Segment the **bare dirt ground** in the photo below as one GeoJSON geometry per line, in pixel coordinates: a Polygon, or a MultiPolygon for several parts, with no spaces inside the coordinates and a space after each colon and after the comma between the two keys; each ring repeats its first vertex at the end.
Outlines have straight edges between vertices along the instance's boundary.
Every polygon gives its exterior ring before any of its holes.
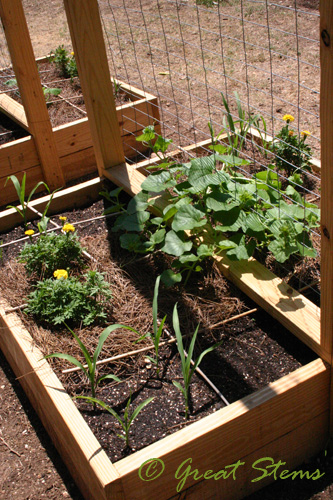
{"type": "MultiPolygon", "coordinates": [[[[102,10],[112,72],[114,76],[159,95],[165,135],[173,138],[175,143],[183,145],[208,138],[207,122],[211,120],[220,131],[223,109],[220,91],[230,94],[230,106],[235,110],[232,92],[238,90],[245,109],[264,115],[270,133],[279,131],[283,114],[290,113],[295,116],[295,130],[309,129],[312,133],[311,146],[319,157],[319,85],[318,0],[303,0],[296,3],[299,11],[295,16],[294,3],[283,0],[267,6],[265,2],[231,0],[207,8],[203,4],[196,12],[194,0],[178,2],[176,9],[174,3],[166,0],[153,3],[146,0],[134,0],[125,8],[121,0],[112,2],[100,1],[102,10]],[[149,43],[147,39],[146,26],[150,26],[149,43]],[[133,27],[128,29],[128,19],[133,27]],[[300,38],[295,38],[296,30],[300,38]]],[[[80,494],[1,353],[0,358],[0,499],[35,500],[45,498],[56,500],[67,498],[83,500],[80,494]]],[[[72,49],[62,1],[23,0],[36,57],[45,55],[61,44],[72,49]]],[[[332,461],[322,461],[320,456],[312,463],[325,468],[326,476],[322,482],[313,482],[310,487],[304,483],[276,483],[253,496],[253,499],[306,500],[328,500],[333,497],[332,476],[332,461]]],[[[8,56],[1,45],[1,67],[8,65],[8,56]]]]}

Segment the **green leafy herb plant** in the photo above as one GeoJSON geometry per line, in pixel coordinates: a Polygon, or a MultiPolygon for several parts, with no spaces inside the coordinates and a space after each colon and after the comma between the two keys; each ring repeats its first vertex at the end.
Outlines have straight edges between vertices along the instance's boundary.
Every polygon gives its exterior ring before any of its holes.
{"type": "Polygon", "coordinates": [[[112,296],[110,288],[102,274],[96,271],[89,271],[80,279],[74,276],[66,277],[67,270],[55,270],[56,279],[51,278],[37,282],[33,291],[28,295],[25,313],[34,315],[37,319],[52,325],[58,325],[69,322],[73,324],[82,324],[86,327],[96,321],[106,321],[105,306],[112,296]],[[63,271],[58,274],[57,271],[63,271]]]}
{"type": "Polygon", "coordinates": [[[121,438],[125,440],[126,447],[130,447],[129,440],[129,434],[130,428],[132,424],[142,410],[146,406],[154,400],[153,396],[140,403],[135,409],[131,415],[129,414],[129,410],[131,402],[131,396],[128,400],[125,409],[123,417],[120,415],[113,409],[101,400],[94,398],[82,396],[76,396],[76,398],[84,399],[91,403],[95,405],[97,404],[110,413],[113,417],[117,419],[121,426],[123,430],[125,435],[117,435],[121,438]]]}
{"type": "Polygon", "coordinates": [[[181,332],[180,329],[178,313],[176,303],[173,313],[173,327],[176,335],[178,352],[180,356],[184,387],[177,381],[173,380],[173,384],[180,390],[184,397],[185,403],[185,419],[187,420],[189,416],[189,390],[192,377],[195,371],[199,366],[204,356],[218,347],[221,343],[217,343],[203,351],[192,365],[191,362],[193,354],[199,326],[199,324],[195,331],[190,344],[187,356],[185,355],[181,332]]]}

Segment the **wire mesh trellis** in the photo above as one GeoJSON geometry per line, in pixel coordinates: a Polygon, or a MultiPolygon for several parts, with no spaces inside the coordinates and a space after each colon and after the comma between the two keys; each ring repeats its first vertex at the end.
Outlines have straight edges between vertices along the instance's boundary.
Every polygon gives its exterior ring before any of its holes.
{"type": "MultiPolygon", "coordinates": [[[[283,191],[283,202],[296,204],[301,209],[316,212],[315,208],[305,206],[305,201],[318,204],[320,200],[318,176],[311,170],[307,172],[301,189],[302,199],[295,200],[285,189],[294,170],[279,148],[275,148],[276,160],[272,150],[272,144],[290,144],[281,135],[284,115],[291,114],[295,119],[288,124],[288,132],[302,144],[306,141],[312,149],[314,156],[319,157],[319,71],[318,6],[312,2],[274,3],[267,0],[234,0],[227,2],[215,2],[208,0],[157,0],[150,2],[139,0],[135,2],[100,0],[99,4],[108,50],[111,76],[158,96],[160,107],[160,124],[163,136],[173,140],[173,149],[181,148],[210,139],[209,123],[216,133],[230,130],[232,124],[241,129],[239,141],[229,142],[232,152],[251,162],[247,168],[234,166],[238,174],[249,176],[270,169],[271,164],[283,163],[286,168],[278,169],[279,183],[273,188],[278,192],[283,191]],[[249,124],[254,135],[246,135],[243,131],[249,124]],[[300,135],[303,130],[312,132],[310,136],[300,135]],[[266,133],[271,140],[266,140],[266,133]]],[[[59,96],[57,107],[48,107],[51,115],[65,103],[70,105],[72,120],[86,116],[82,96],[69,96],[65,93],[59,96]]],[[[43,52],[48,53],[62,43],[70,50],[67,24],[63,12],[56,24],[61,30],[44,43],[43,52]]],[[[122,121],[123,133],[134,136],[141,118],[135,111],[130,128],[122,121]]],[[[303,284],[307,266],[303,258],[298,282],[292,283],[300,290],[309,284],[308,276],[303,284]]],[[[147,157],[132,141],[128,146],[137,162],[147,157]]],[[[64,79],[54,78],[42,83],[44,87],[62,86],[64,79]]],[[[5,67],[9,65],[8,51],[3,42],[0,57],[5,67]]],[[[319,250],[319,235],[317,227],[309,227],[315,246],[319,250]]],[[[312,281],[318,281],[319,268],[318,264],[313,270],[312,281]]],[[[310,159],[309,150],[303,150],[302,159],[306,162],[310,159]]],[[[280,204],[279,213],[282,218],[290,217],[280,204]]],[[[35,20],[29,18],[29,6],[26,5],[28,21],[31,26],[35,20]]],[[[39,40],[32,37],[35,46],[40,50],[39,40]]],[[[290,146],[291,152],[300,157],[299,151],[290,146]]],[[[40,68],[41,79],[47,70],[40,68]]],[[[208,144],[202,148],[211,153],[208,144]]],[[[285,272],[290,276],[292,272],[289,267],[285,272]]],[[[186,152],[192,158],[196,152],[186,152]]]]}
{"type": "MultiPolygon", "coordinates": [[[[249,123],[257,132],[256,136],[264,140],[260,142],[251,135],[246,135],[242,149],[237,151],[241,142],[233,143],[234,152],[250,162],[250,168],[235,168],[243,175],[250,175],[283,164],[284,168],[278,168],[279,182],[275,189],[283,192],[283,202],[297,205],[299,209],[317,212],[315,207],[305,207],[305,202],[320,204],[319,177],[309,168],[301,188],[287,178],[300,171],[294,167],[278,144],[289,145],[289,139],[281,136],[281,128],[287,126],[283,116],[290,114],[293,118],[288,122],[287,135],[295,137],[297,146],[308,144],[314,156],[319,157],[319,18],[318,5],[314,3],[254,1],[243,0],[228,2],[158,0],[151,2],[140,0],[136,2],[98,0],[109,53],[110,69],[112,74],[159,97],[162,133],[166,137],[172,139],[175,148],[196,144],[210,138],[209,122],[216,134],[230,129],[230,124],[246,127],[249,123]],[[297,200],[285,191],[290,182],[303,196],[297,200]],[[275,143],[275,158],[271,145],[275,143]],[[266,142],[266,134],[272,139],[266,142]]],[[[291,278],[294,273],[298,278],[290,283],[302,291],[309,286],[309,281],[315,284],[313,290],[318,291],[319,265],[315,266],[309,279],[307,261],[303,259],[283,271],[291,278]]],[[[315,246],[319,252],[319,232],[317,227],[307,227],[315,246]]],[[[297,222],[294,217],[286,214],[282,203],[278,209],[279,217],[297,222]]],[[[301,157],[306,163],[310,160],[311,152],[305,148],[301,157]]],[[[291,145],[291,155],[300,156],[299,148],[291,145]]],[[[137,159],[145,159],[139,153],[137,159]]],[[[206,145],[207,153],[212,153],[206,145]]]]}

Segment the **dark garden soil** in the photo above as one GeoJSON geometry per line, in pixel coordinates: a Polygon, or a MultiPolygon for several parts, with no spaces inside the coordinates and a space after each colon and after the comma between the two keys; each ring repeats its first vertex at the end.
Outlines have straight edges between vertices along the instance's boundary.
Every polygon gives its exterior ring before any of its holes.
{"type": "MultiPolygon", "coordinates": [[[[42,85],[46,89],[56,88],[61,90],[60,95],[50,95],[46,100],[52,127],[54,127],[75,121],[86,117],[87,115],[81,88],[80,82],[78,77],[71,78],[64,78],[59,70],[53,63],[48,62],[38,63],[38,68],[42,85]]],[[[12,141],[28,135],[28,133],[7,117],[2,113],[0,113],[0,144],[12,141]]],[[[5,84],[16,76],[7,69],[0,71],[0,93],[5,92],[9,97],[22,104],[21,98],[16,86],[12,87],[5,84]]],[[[136,98],[130,93],[120,87],[114,92],[116,106],[120,106],[129,102],[136,98]]]]}
{"type": "MultiPolygon", "coordinates": [[[[161,287],[159,298],[159,318],[168,315],[167,330],[173,333],[171,321],[173,306],[177,301],[182,334],[192,334],[200,321],[197,354],[212,343],[222,341],[221,346],[202,361],[201,368],[217,387],[228,401],[232,402],[264,386],[314,359],[315,355],[261,309],[247,316],[222,324],[226,320],[256,307],[250,300],[224,278],[213,265],[208,263],[203,275],[193,275],[186,289],[168,290],[161,287]]],[[[115,373],[122,381],[121,385],[113,383],[99,388],[98,397],[121,413],[132,394],[133,408],[148,397],[155,398],[139,415],[130,432],[130,449],[125,448],[123,440],[116,435],[122,432],[114,418],[102,411],[93,409],[81,400],[78,404],[87,420],[111,459],[115,461],[184,426],[184,405],[180,392],[172,385],[172,380],[180,380],[180,366],[175,345],[161,350],[163,371],[160,379],[142,354],[107,366],[101,373],[115,373]]],[[[112,218],[77,225],[77,231],[85,247],[99,262],[93,266],[104,271],[113,291],[113,300],[108,312],[109,323],[124,323],[144,333],[152,329],[151,306],[155,277],[162,272],[165,262],[161,256],[137,257],[120,248],[117,235],[111,232],[112,218]]],[[[21,474],[34,474],[40,493],[26,498],[81,498],[71,491],[72,484],[65,472],[65,483],[69,491],[62,484],[60,478],[40,449],[41,470],[32,472],[30,455],[37,447],[36,443],[22,447],[31,431],[30,423],[26,434],[22,429],[23,441],[15,439],[19,433],[7,435],[6,414],[7,402],[16,400],[4,397],[1,413],[1,442],[5,457],[2,490],[6,498],[24,498],[20,481],[14,484],[10,466],[18,468],[21,474]],[[21,455],[25,457],[24,466],[12,465],[22,463],[21,455]]],[[[15,306],[22,304],[29,287],[22,265],[13,260],[22,243],[3,248],[3,258],[0,271],[0,292],[15,306]]],[[[63,330],[32,326],[31,320],[22,312],[22,318],[38,344],[45,353],[60,351],[70,352],[77,357],[81,355],[70,334],[63,330]]],[[[195,374],[191,388],[191,413],[189,421],[192,422],[225,405],[209,387],[195,374]]],[[[102,353],[102,358],[142,347],[144,343],[133,345],[136,335],[119,329],[108,341],[102,353]]],[[[66,366],[54,360],[53,365],[70,394],[87,394],[88,386],[79,373],[63,376],[60,371],[66,366]]],[[[104,208],[101,200],[87,209],[66,213],[70,222],[76,222],[99,216],[104,208]]],[[[104,326],[97,326],[92,329],[81,329],[79,334],[92,352],[98,337],[104,326]]],[[[291,483],[282,483],[279,497],[274,496],[275,489],[260,493],[260,498],[296,498],[282,494],[290,494],[291,483]]],[[[1,238],[4,243],[23,236],[23,228],[17,228],[1,238]]],[[[332,471],[331,459],[325,459],[320,465],[321,470],[332,471]]],[[[13,402],[17,412],[17,427],[21,425],[18,402],[13,402]]],[[[327,484],[325,475],[321,483],[315,481],[314,488],[327,484]]],[[[317,462],[309,463],[306,470],[319,467],[317,462]]],[[[6,395],[10,389],[5,385],[1,388],[6,395]]],[[[48,438],[42,437],[44,445],[49,447],[48,438]]],[[[300,485],[297,490],[297,498],[312,498],[299,495],[300,485]]],[[[309,495],[308,486],[303,495],[309,495]]],[[[5,365],[6,374],[11,370],[5,365]]],[[[59,464],[61,476],[64,471],[59,464]]],[[[52,460],[56,454],[52,450],[52,460]]]]}

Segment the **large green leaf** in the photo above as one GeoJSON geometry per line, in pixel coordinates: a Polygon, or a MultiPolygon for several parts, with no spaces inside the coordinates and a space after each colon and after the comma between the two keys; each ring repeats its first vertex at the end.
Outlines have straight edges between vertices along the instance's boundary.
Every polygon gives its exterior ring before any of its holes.
{"type": "Polygon", "coordinates": [[[207,196],[206,201],[206,207],[214,211],[229,210],[235,206],[235,203],[233,206],[232,202],[229,206],[227,202],[233,199],[231,195],[229,194],[218,191],[212,193],[207,196]]]}
{"type": "Polygon", "coordinates": [[[165,237],[166,231],[163,227],[162,229],[160,229],[151,235],[150,240],[150,242],[153,244],[151,245],[156,245],[162,243],[165,237]]]}
{"type": "Polygon", "coordinates": [[[229,210],[219,211],[214,213],[214,219],[221,223],[221,226],[217,226],[216,229],[223,232],[228,231],[237,231],[242,225],[245,215],[238,206],[237,206],[229,210]]]}
{"type": "Polygon", "coordinates": [[[134,214],[137,212],[144,211],[149,206],[148,201],[148,193],[141,191],[131,199],[128,205],[127,209],[127,213],[130,215],[134,214]]]}
{"type": "Polygon", "coordinates": [[[172,229],[176,232],[183,230],[190,230],[205,225],[207,221],[206,222],[205,214],[191,205],[182,205],[179,209],[175,215],[172,224],[172,229]]]}
{"type": "Polygon", "coordinates": [[[252,256],[256,246],[256,242],[254,240],[246,241],[245,235],[239,234],[235,234],[229,238],[232,242],[236,243],[236,247],[232,249],[227,251],[227,256],[233,260],[248,260],[252,256]]]}
{"type": "Polygon", "coordinates": [[[295,244],[290,244],[282,239],[276,239],[278,240],[273,240],[268,246],[268,248],[273,254],[275,258],[278,262],[283,263],[294,253],[298,252],[298,246],[295,244]]]}
{"type": "Polygon", "coordinates": [[[192,246],[192,241],[184,241],[183,237],[181,237],[172,230],[167,233],[165,240],[165,245],[160,249],[164,252],[170,255],[176,256],[180,256],[186,252],[191,250],[192,246]]]}
{"type": "Polygon", "coordinates": [[[182,278],[181,273],[174,273],[171,269],[167,269],[162,273],[161,278],[161,279],[165,286],[169,288],[173,286],[177,283],[181,282],[182,278]]]}
{"type": "Polygon", "coordinates": [[[136,252],[140,252],[143,250],[142,245],[142,243],[139,235],[135,233],[125,233],[120,236],[120,240],[121,248],[123,248],[127,250],[136,252]]]}
{"type": "Polygon", "coordinates": [[[158,193],[163,191],[176,185],[176,181],[172,178],[170,174],[166,169],[162,171],[158,171],[151,174],[145,179],[141,185],[141,189],[149,192],[158,193]]]}
{"type": "Polygon", "coordinates": [[[234,155],[217,155],[216,158],[218,160],[229,166],[237,166],[248,165],[249,163],[249,161],[244,159],[239,158],[234,155]]]}
{"type": "Polygon", "coordinates": [[[121,215],[116,221],[115,225],[113,229],[115,231],[121,230],[141,232],[144,228],[144,224],[150,217],[150,213],[143,211],[141,212],[137,212],[130,215],[126,214],[121,215]]]}

